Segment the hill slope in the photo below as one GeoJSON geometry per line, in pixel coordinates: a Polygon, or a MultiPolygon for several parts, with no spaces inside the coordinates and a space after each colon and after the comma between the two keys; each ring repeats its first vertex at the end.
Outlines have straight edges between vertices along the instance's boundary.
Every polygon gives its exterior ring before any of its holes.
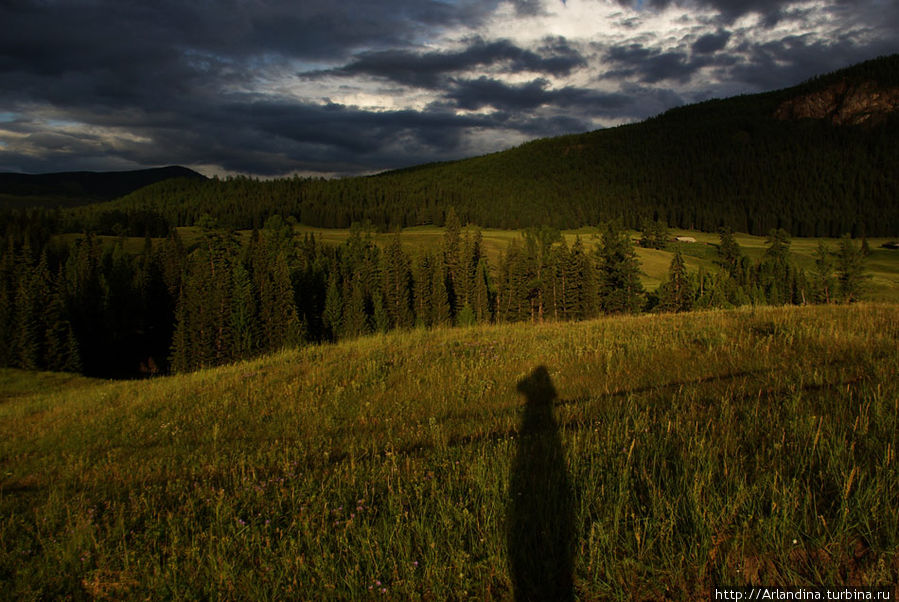
{"type": "Polygon", "coordinates": [[[899,235],[899,112],[899,54],[870,61],[781,91],[709,101],[672,110],[645,122],[582,134],[539,140],[499,153],[454,162],[421,166],[372,176],[331,181],[290,179],[257,183],[246,179],[165,184],[143,190],[119,204],[119,208],[153,208],[178,225],[189,225],[206,211],[232,227],[248,228],[272,213],[292,214],[305,224],[341,228],[366,218],[383,227],[443,222],[445,210],[452,205],[462,217],[482,226],[512,228],[543,224],[571,228],[619,217],[631,228],[640,228],[643,218],[663,217],[674,227],[714,231],[721,225],[752,234],[766,234],[771,227],[783,227],[796,236],[839,236],[846,232],[879,236],[899,235]]]}
{"type": "Polygon", "coordinates": [[[110,200],[126,195],[145,186],[173,178],[204,179],[201,175],[187,168],[176,166],[143,170],[112,172],[68,172],[37,174],[0,173],[0,207],[9,208],[42,206],[47,207],[69,207],[110,200]]]}
{"type": "Polygon", "coordinates": [[[311,347],[213,370],[144,382],[84,383],[27,396],[0,399],[0,582],[10,597],[112,597],[357,599],[371,597],[507,599],[512,587],[538,587],[527,578],[573,585],[581,599],[701,599],[712,583],[869,584],[898,582],[899,518],[895,512],[899,382],[899,310],[895,306],[855,305],[752,310],[606,319],[577,324],[523,325],[399,333],[330,346],[311,347]],[[534,544],[572,562],[559,565],[528,555],[534,544]]]}

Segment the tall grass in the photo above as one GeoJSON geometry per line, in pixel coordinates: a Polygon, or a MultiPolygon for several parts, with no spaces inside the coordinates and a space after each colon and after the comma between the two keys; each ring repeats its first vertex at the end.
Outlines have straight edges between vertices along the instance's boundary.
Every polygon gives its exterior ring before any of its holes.
{"type": "MultiPolygon", "coordinates": [[[[509,544],[516,520],[512,480],[526,444],[525,400],[516,388],[542,365],[556,394],[551,426],[561,445],[570,495],[556,497],[573,518],[574,593],[581,599],[695,599],[715,584],[895,584],[899,579],[899,474],[895,461],[899,420],[899,308],[880,304],[744,310],[602,319],[584,323],[511,325],[397,333],[308,348],[193,374],[138,382],[92,382],[23,394],[22,373],[4,372],[0,382],[15,382],[15,395],[0,400],[0,596],[23,599],[84,595],[115,598],[187,598],[506,599],[514,593],[509,544]]],[[[553,525],[558,517],[531,513],[534,522],[553,525]]]]}

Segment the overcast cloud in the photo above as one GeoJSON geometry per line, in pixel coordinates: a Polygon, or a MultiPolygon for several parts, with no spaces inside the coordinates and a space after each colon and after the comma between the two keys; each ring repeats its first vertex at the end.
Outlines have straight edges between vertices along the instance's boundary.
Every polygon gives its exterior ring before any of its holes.
{"type": "Polygon", "coordinates": [[[899,4],[893,0],[639,0],[517,0],[510,2],[466,0],[344,0],[340,3],[269,1],[0,0],[0,171],[39,172],[84,169],[126,169],[181,164],[209,173],[346,175],[364,173],[499,150],[538,137],[585,131],[638,120],[687,102],[790,86],[815,75],[899,50],[899,4]]]}

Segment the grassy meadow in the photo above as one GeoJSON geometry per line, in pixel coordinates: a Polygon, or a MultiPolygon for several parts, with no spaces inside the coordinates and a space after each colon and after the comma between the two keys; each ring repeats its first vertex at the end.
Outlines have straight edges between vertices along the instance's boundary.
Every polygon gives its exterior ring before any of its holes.
{"type": "Polygon", "coordinates": [[[140,381],[109,382],[7,370],[0,372],[0,597],[14,599],[96,598],[353,599],[504,599],[542,579],[573,590],[579,599],[700,599],[713,584],[896,584],[899,580],[899,479],[895,456],[899,429],[899,306],[876,304],[720,311],[601,319],[583,323],[523,324],[396,332],[332,345],[314,346],[191,374],[140,381]],[[560,552],[556,555],[536,554],[531,545],[560,552]]]}

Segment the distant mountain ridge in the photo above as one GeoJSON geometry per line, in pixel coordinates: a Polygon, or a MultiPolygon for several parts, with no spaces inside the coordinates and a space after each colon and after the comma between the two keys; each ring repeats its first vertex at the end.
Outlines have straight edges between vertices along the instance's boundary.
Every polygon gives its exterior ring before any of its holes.
{"type": "Polygon", "coordinates": [[[447,209],[453,206],[462,219],[486,227],[517,228],[545,224],[568,229],[619,218],[627,227],[640,228],[646,219],[664,219],[670,226],[713,231],[723,226],[752,234],[766,234],[771,228],[784,228],[795,236],[899,235],[899,67],[899,54],[868,61],[782,90],[708,101],[675,108],[642,122],[580,134],[536,140],[508,150],[457,161],[420,165],[370,176],[331,180],[291,178],[263,181],[243,177],[224,180],[172,180],[142,189],[109,206],[118,211],[157,211],[171,224],[190,225],[206,212],[224,226],[246,228],[261,224],[271,214],[292,215],[304,224],[326,227],[347,227],[353,222],[368,220],[381,229],[433,223],[442,226],[447,209]]]}
{"type": "Polygon", "coordinates": [[[22,205],[33,206],[71,206],[111,200],[128,194],[148,185],[174,178],[205,179],[201,174],[187,168],[178,166],[165,167],[140,170],[105,172],[80,171],[39,174],[0,173],[0,202],[8,206],[22,205]]]}

